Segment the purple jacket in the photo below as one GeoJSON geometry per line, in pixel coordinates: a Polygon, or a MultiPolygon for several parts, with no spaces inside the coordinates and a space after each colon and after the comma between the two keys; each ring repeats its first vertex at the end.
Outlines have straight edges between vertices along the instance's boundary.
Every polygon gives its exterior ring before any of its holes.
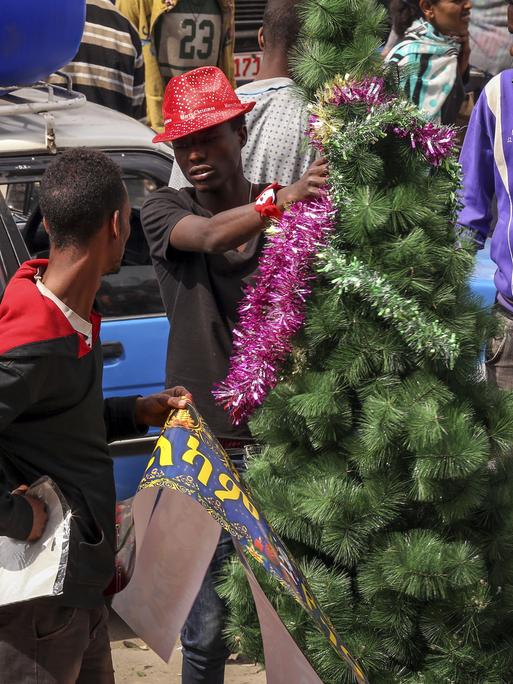
{"type": "Polygon", "coordinates": [[[491,242],[491,257],[497,266],[494,279],[498,294],[498,301],[513,313],[513,204],[512,200],[513,184],[513,70],[506,70],[493,78],[482,93],[473,111],[460,158],[463,171],[463,189],[461,193],[463,208],[459,214],[458,223],[474,231],[477,243],[482,248],[490,232],[492,217],[492,205],[495,196],[497,202],[498,218],[491,242]]]}

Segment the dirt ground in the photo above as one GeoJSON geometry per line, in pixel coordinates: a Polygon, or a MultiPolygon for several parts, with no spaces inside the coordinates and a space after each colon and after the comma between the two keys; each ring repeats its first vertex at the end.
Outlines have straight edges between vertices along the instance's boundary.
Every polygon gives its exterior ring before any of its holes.
{"type": "MultiPolygon", "coordinates": [[[[143,680],[149,684],[181,684],[181,655],[178,643],[169,664],[165,663],[139,639],[135,637],[131,631],[120,619],[115,613],[111,613],[110,628],[111,644],[115,673],[116,684],[143,684],[143,680]]],[[[266,684],[265,673],[257,666],[230,659],[227,664],[225,678],[225,684],[266,684]]]]}

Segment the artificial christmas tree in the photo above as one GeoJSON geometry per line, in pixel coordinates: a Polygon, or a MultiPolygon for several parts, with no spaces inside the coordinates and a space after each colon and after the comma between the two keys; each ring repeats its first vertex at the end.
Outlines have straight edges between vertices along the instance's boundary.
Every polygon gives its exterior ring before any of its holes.
{"type": "MultiPolygon", "coordinates": [[[[307,307],[305,325],[296,337],[280,381],[251,421],[252,432],[266,448],[249,462],[247,480],[271,523],[301,561],[316,596],[373,684],[400,682],[411,684],[506,684],[513,680],[513,397],[484,384],[477,359],[494,326],[490,317],[470,295],[467,283],[473,267],[473,244],[454,229],[458,175],[450,131],[433,127],[398,93],[397,75],[386,70],[376,52],[383,15],[374,0],[306,0],[302,9],[304,29],[296,56],[295,76],[312,104],[310,138],[330,160],[330,197],[316,206],[326,229],[316,231],[316,255],[309,254],[317,277],[307,307]]],[[[280,616],[326,684],[352,682],[351,674],[292,598],[276,592],[262,576],[280,616]]],[[[258,624],[242,568],[232,563],[220,588],[230,607],[230,635],[244,653],[261,658],[258,624]]],[[[243,307],[239,330],[241,355],[246,343],[254,361],[271,354],[255,385],[231,402],[232,414],[246,410],[275,381],[266,379],[288,352],[287,344],[266,348],[266,326],[259,328],[259,340],[251,338],[249,311],[243,307]]],[[[305,271],[288,269],[292,260],[283,259],[275,277],[287,283],[266,300],[263,285],[250,300],[272,334],[281,335],[288,319],[302,321],[290,298],[290,284],[305,271]]],[[[235,358],[231,376],[232,384],[248,382],[248,369],[235,358]]],[[[296,223],[314,221],[305,206],[297,210],[296,223]]],[[[216,394],[230,405],[230,382],[216,394]]],[[[262,275],[271,281],[272,266],[262,275]]],[[[287,335],[300,326],[288,326],[287,335]]]]}

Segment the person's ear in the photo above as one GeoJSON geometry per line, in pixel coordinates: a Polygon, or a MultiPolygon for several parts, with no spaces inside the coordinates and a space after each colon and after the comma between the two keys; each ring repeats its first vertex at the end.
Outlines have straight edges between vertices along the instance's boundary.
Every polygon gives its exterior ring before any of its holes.
{"type": "Polygon", "coordinates": [[[110,221],[110,232],[112,237],[116,240],[120,239],[121,235],[121,216],[119,210],[115,210],[111,216],[110,221]]]}
{"type": "Polygon", "coordinates": [[[261,51],[264,51],[265,47],[265,44],[263,27],[260,27],[258,31],[257,37],[259,46],[261,51]]]}
{"type": "Polygon", "coordinates": [[[432,4],[430,0],[420,0],[419,5],[420,11],[421,9],[422,14],[428,21],[432,21],[434,14],[432,8],[432,4]]]}
{"type": "Polygon", "coordinates": [[[248,126],[244,125],[239,128],[237,132],[239,137],[241,150],[245,145],[246,145],[248,137],[247,127],[248,126]]]}
{"type": "Polygon", "coordinates": [[[44,217],[43,216],[42,223],[45,231],[49,236],[49,225],[47,219],[44,217]]]}

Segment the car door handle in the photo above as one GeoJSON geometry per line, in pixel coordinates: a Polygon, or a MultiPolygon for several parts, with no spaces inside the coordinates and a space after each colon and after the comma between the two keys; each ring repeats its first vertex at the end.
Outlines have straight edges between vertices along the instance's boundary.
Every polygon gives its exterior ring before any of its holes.
{"type": "Polygon", "coordinates": [[[122,343],[118,342],[107,342],[102,344],[103,356],[105,360],[116,359],[122,357],[124,353],[124,349],[122,343]]]}

